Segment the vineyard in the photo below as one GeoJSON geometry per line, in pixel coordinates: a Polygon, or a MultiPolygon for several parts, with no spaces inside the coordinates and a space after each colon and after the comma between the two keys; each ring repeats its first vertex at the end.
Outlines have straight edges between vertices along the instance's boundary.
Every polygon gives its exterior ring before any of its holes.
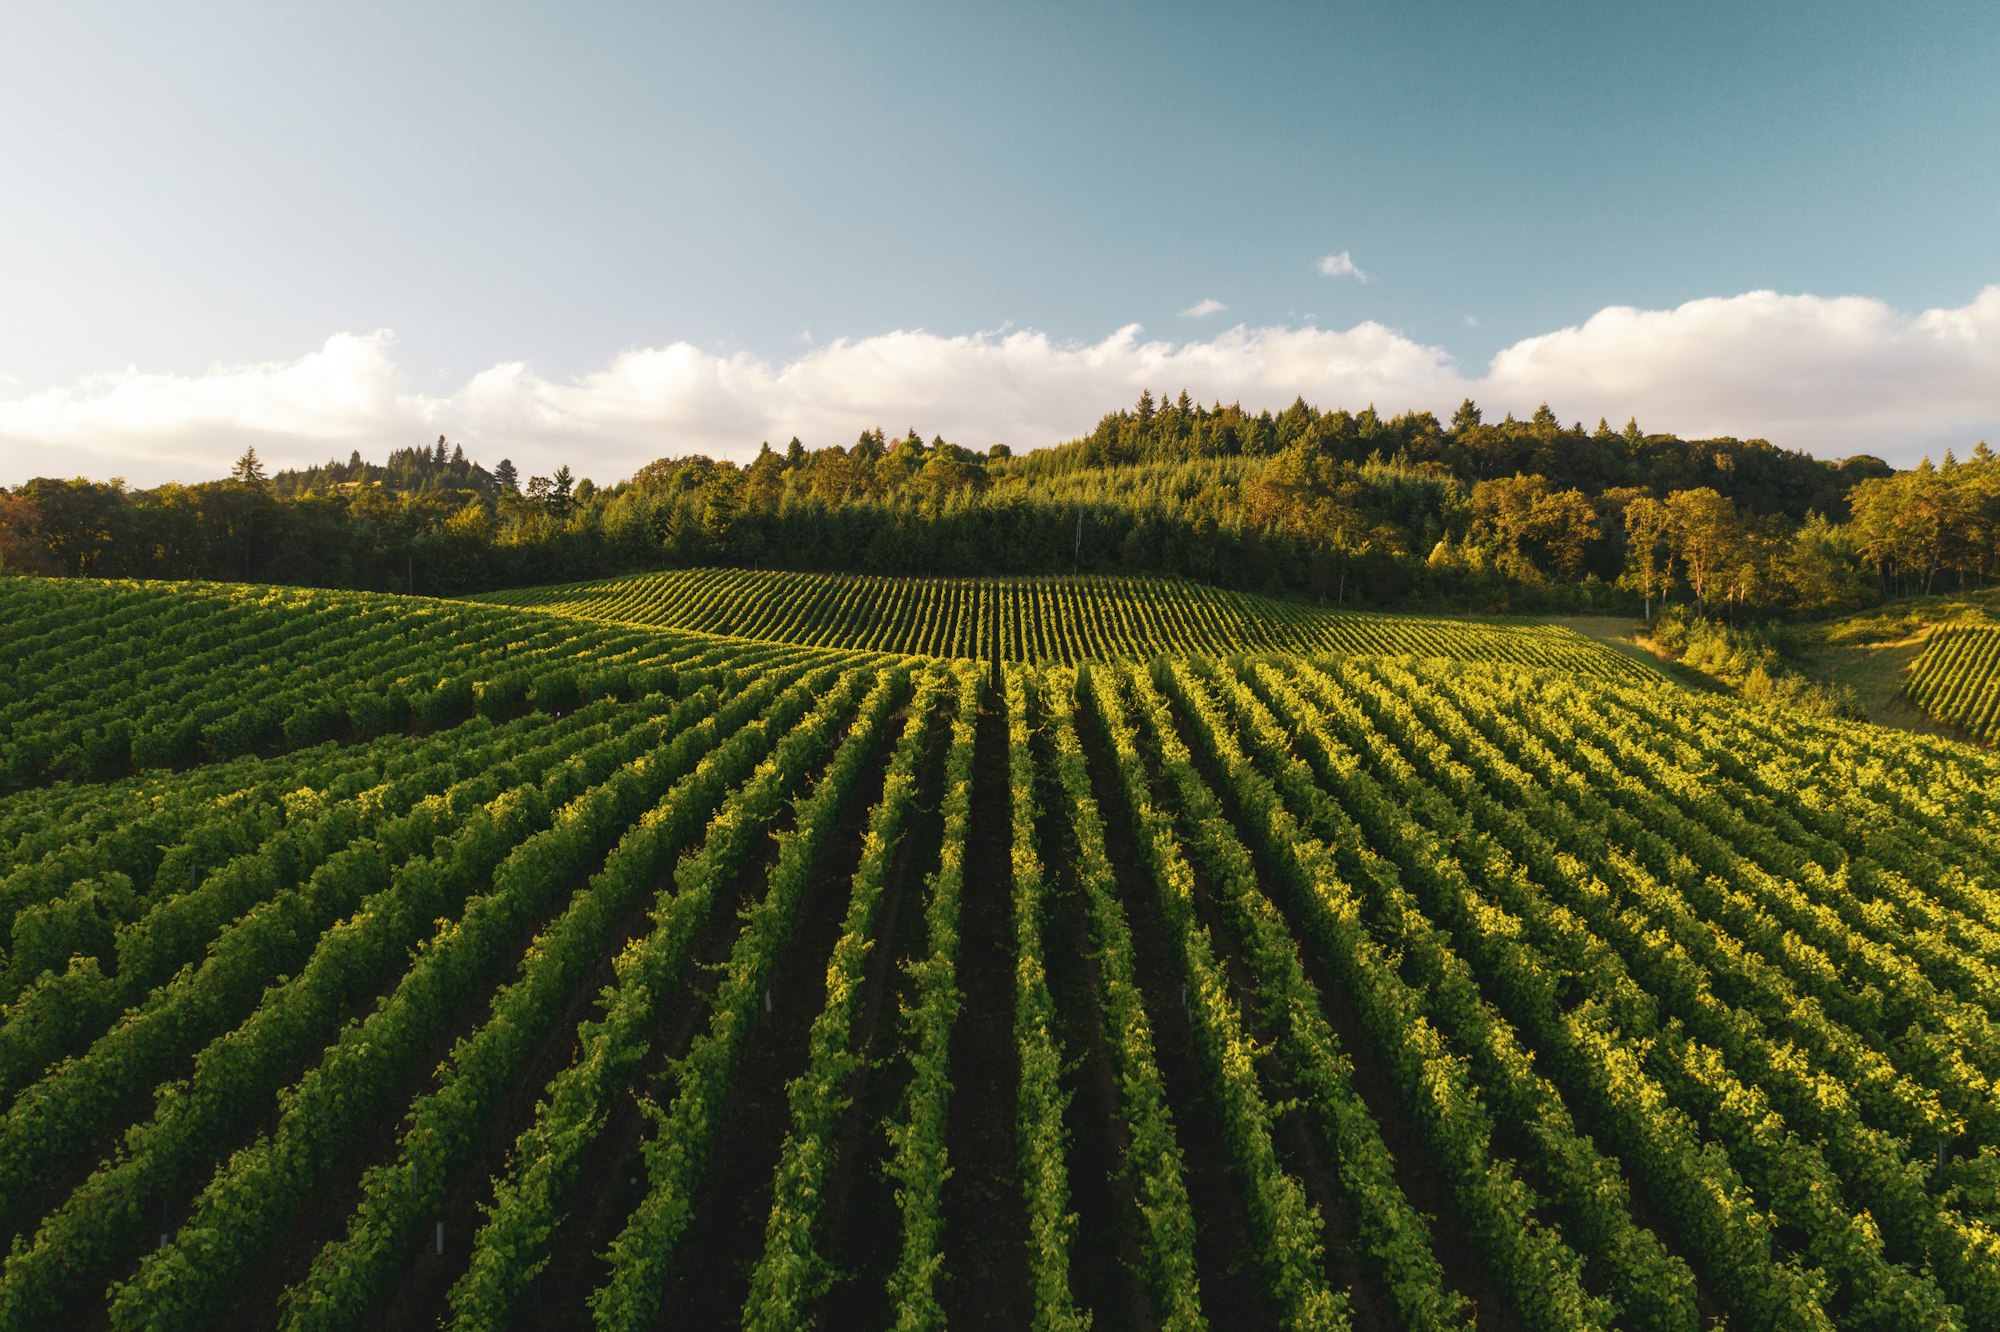
{"type": "Polygon", "coordinates": [[[1115,657],[1146,658],[1160,652],[1220,655],[1238,652],[1389,654],[1517,662],[1590,675],[1630,674],[1632,664],[1561,627],[1522,621],[1474,621],[1331,611],[1169,579],[1124,577],[957,579],[693,569],[586,584],[522,589],[475,600],[616,623],[645,624],[754,639],[907,654],[1069,665],[1115,657]]]}
{"type": "Polygon", "coordinates": [[[2000,740],[2000,628],[1981,626],[1940,628],[1911,667],[1906,691],[1912,702],[1937,719],[1956,726],[1975,739],[1991,743],[2000,740]]]}
{"type": "Polygon", "coordinates": [[[937,583],[706,573],[552,591],[541,608],[265,588],[0,580],[9,643],[0,748],[0,1328],[662,1327],[1985,1329],[2000,1323],[2000,757],[1985,749],[1686,693],[1571,634],[1518,625],[1322,614],[1173,584],[937,583]],[[1004,666],[979,646],[1005,625],[1004,666]]]}

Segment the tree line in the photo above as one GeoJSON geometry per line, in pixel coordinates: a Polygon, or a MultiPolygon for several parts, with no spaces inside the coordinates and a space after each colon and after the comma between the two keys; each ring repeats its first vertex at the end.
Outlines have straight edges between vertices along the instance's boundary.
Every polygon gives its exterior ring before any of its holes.
{"type": "Polygon", "coordinates": [[[1869,455],[1831,462],[1755,439],[1699,438],[1560,423],[1546,404],[1528,419],[1488,422],[1469,399],[1453,414],[1323,411],[1300,401],[1276,414],[1146,394],[1074,441],[1022,455],[867,429],[849,446],[764,448],[746,465],[694,455],[661,458],[612,486],[575,477],[568,466],[524,481],[509,459],[484,467],[447,442],[269,475],[251,450],[224,480],[134,490],[121,482],[40,477],[0,494],[0,569],[54,575],[248,580],[442,594],[699,564],[933,575],[1087,572],[1159,573],[1335,604],[1503,611],[1629,608],[1649,615],[1664,600],[1732,616],[1836,611],[1890,596],[1982,584],[2000,567],[2000,472],[1988,447],[1900,471],[1869,455]]]}

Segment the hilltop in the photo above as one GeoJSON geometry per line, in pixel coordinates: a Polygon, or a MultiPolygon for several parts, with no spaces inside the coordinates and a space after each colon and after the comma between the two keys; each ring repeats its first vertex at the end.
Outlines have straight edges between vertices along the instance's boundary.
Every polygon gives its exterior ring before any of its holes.
{"type": "Polygon", "coordinates": [[[1162,653],[1226,655],[1244,652],[1414,656],[1523,662],[1586,675],[1623,674],[1629,664],[1566,628],[1526,619],[1471,619],[1333,611],[1171,579],[1104,576],[933,579],[712,569],[695,569],[578,584],[532,587],[474,597],[469,600],[618,623],[646,624],[771,641],[939,656],[1071,664],[1095,658],[1147,659],[1162,653]]]}

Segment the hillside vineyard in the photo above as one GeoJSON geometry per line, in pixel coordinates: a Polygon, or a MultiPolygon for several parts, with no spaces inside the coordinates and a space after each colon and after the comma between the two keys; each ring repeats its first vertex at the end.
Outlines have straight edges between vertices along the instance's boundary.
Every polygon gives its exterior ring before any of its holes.
{"type": "Polygon", "coordinates": [[[1468,634],[1463,621],[1429,617],[1332,612],[1173,579],[1112,577],[985,579],[929,579],[708,569],[693,570],[491,594],[473,599],[613,622],[657,625],[753,638],[914,654],[1074,665],[1091,657],[1147,657],[1160,652],[1216,654],[1250,651],[1323,652],[1461,657],[1555,666],[1584,675],[1629,674],[1627,662],[1558,627],[1525,621],[1485,621],[1468,634]]]}
{"type": "Polygon", "coordinates": [[[0,709],[0,1130],[0,1327],[709,1327],[2000,1328],[2000,758],[1972,746],[1695,695],[1565,630],[1328,614],[1166,582],[784,580],[718,573],[464,602],[247,587],[0,580],[8,653],[0,709]]]}
{"type": "Polygon", "coordinates": [[[1974,739],[1990,742],[2000,738],[2000,629],[1976,626],[1946,628],[1935,633],[1911,669],[1907,693],[1913,702],[1937,719],[1955,725],[1974,739]]]}

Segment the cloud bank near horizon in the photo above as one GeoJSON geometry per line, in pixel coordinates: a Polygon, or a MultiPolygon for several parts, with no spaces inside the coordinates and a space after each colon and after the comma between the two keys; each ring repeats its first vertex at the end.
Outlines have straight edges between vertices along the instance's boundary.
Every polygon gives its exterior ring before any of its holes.
{"type": "Polygon", "coordinates": [[[1965,306],[1907,314],[1871,298],[1754,293],[1692,301],[1669,310],[1606,307],[1581,324],[1522,340],[1497,353],[1481,375],[1467,376],[1447,352],[1370,321],[1345,329],[1239,325],[1203,340],[1148,339],[1131,323],[1093,344],[1063,343],[1034,330],[948,335],[912,330],[823,343],[782,364],[745,353],[717,354],[685,342],[624,352],[600,369],[570,380],[549,379],[523,360],[491,366],[446,395],[420,392],[396,362],[392,332],[341,333],[297,360],[216,366],[198,376],[118,371],[19,392],[0,377],[0,485],[39,475],[123,476],[136,485],[217,477],[250,444],[273,466],[309,465],[359,448],[366,457],[447,435],[488,464],[509,456],[528,474],[568,462],[578,473],[609,482],[660,456],[692,452],[745,459],[763,442],[849,443],[862,428],[917,429],[977,448],[1004,441],[1019,451],[1075,437],[1144,389],[1277,410],[1297,396],[1327,408],[1429,409],[1444,417],[1468,395],[1490,416],[1527,414],[1546,400],[1564,421],[1626,420],[1689,437],[1735,434],[1834,458],[1864,451],[1903,464],[2000,437],[2000,285],[1988,286],[1965,306]]]}

